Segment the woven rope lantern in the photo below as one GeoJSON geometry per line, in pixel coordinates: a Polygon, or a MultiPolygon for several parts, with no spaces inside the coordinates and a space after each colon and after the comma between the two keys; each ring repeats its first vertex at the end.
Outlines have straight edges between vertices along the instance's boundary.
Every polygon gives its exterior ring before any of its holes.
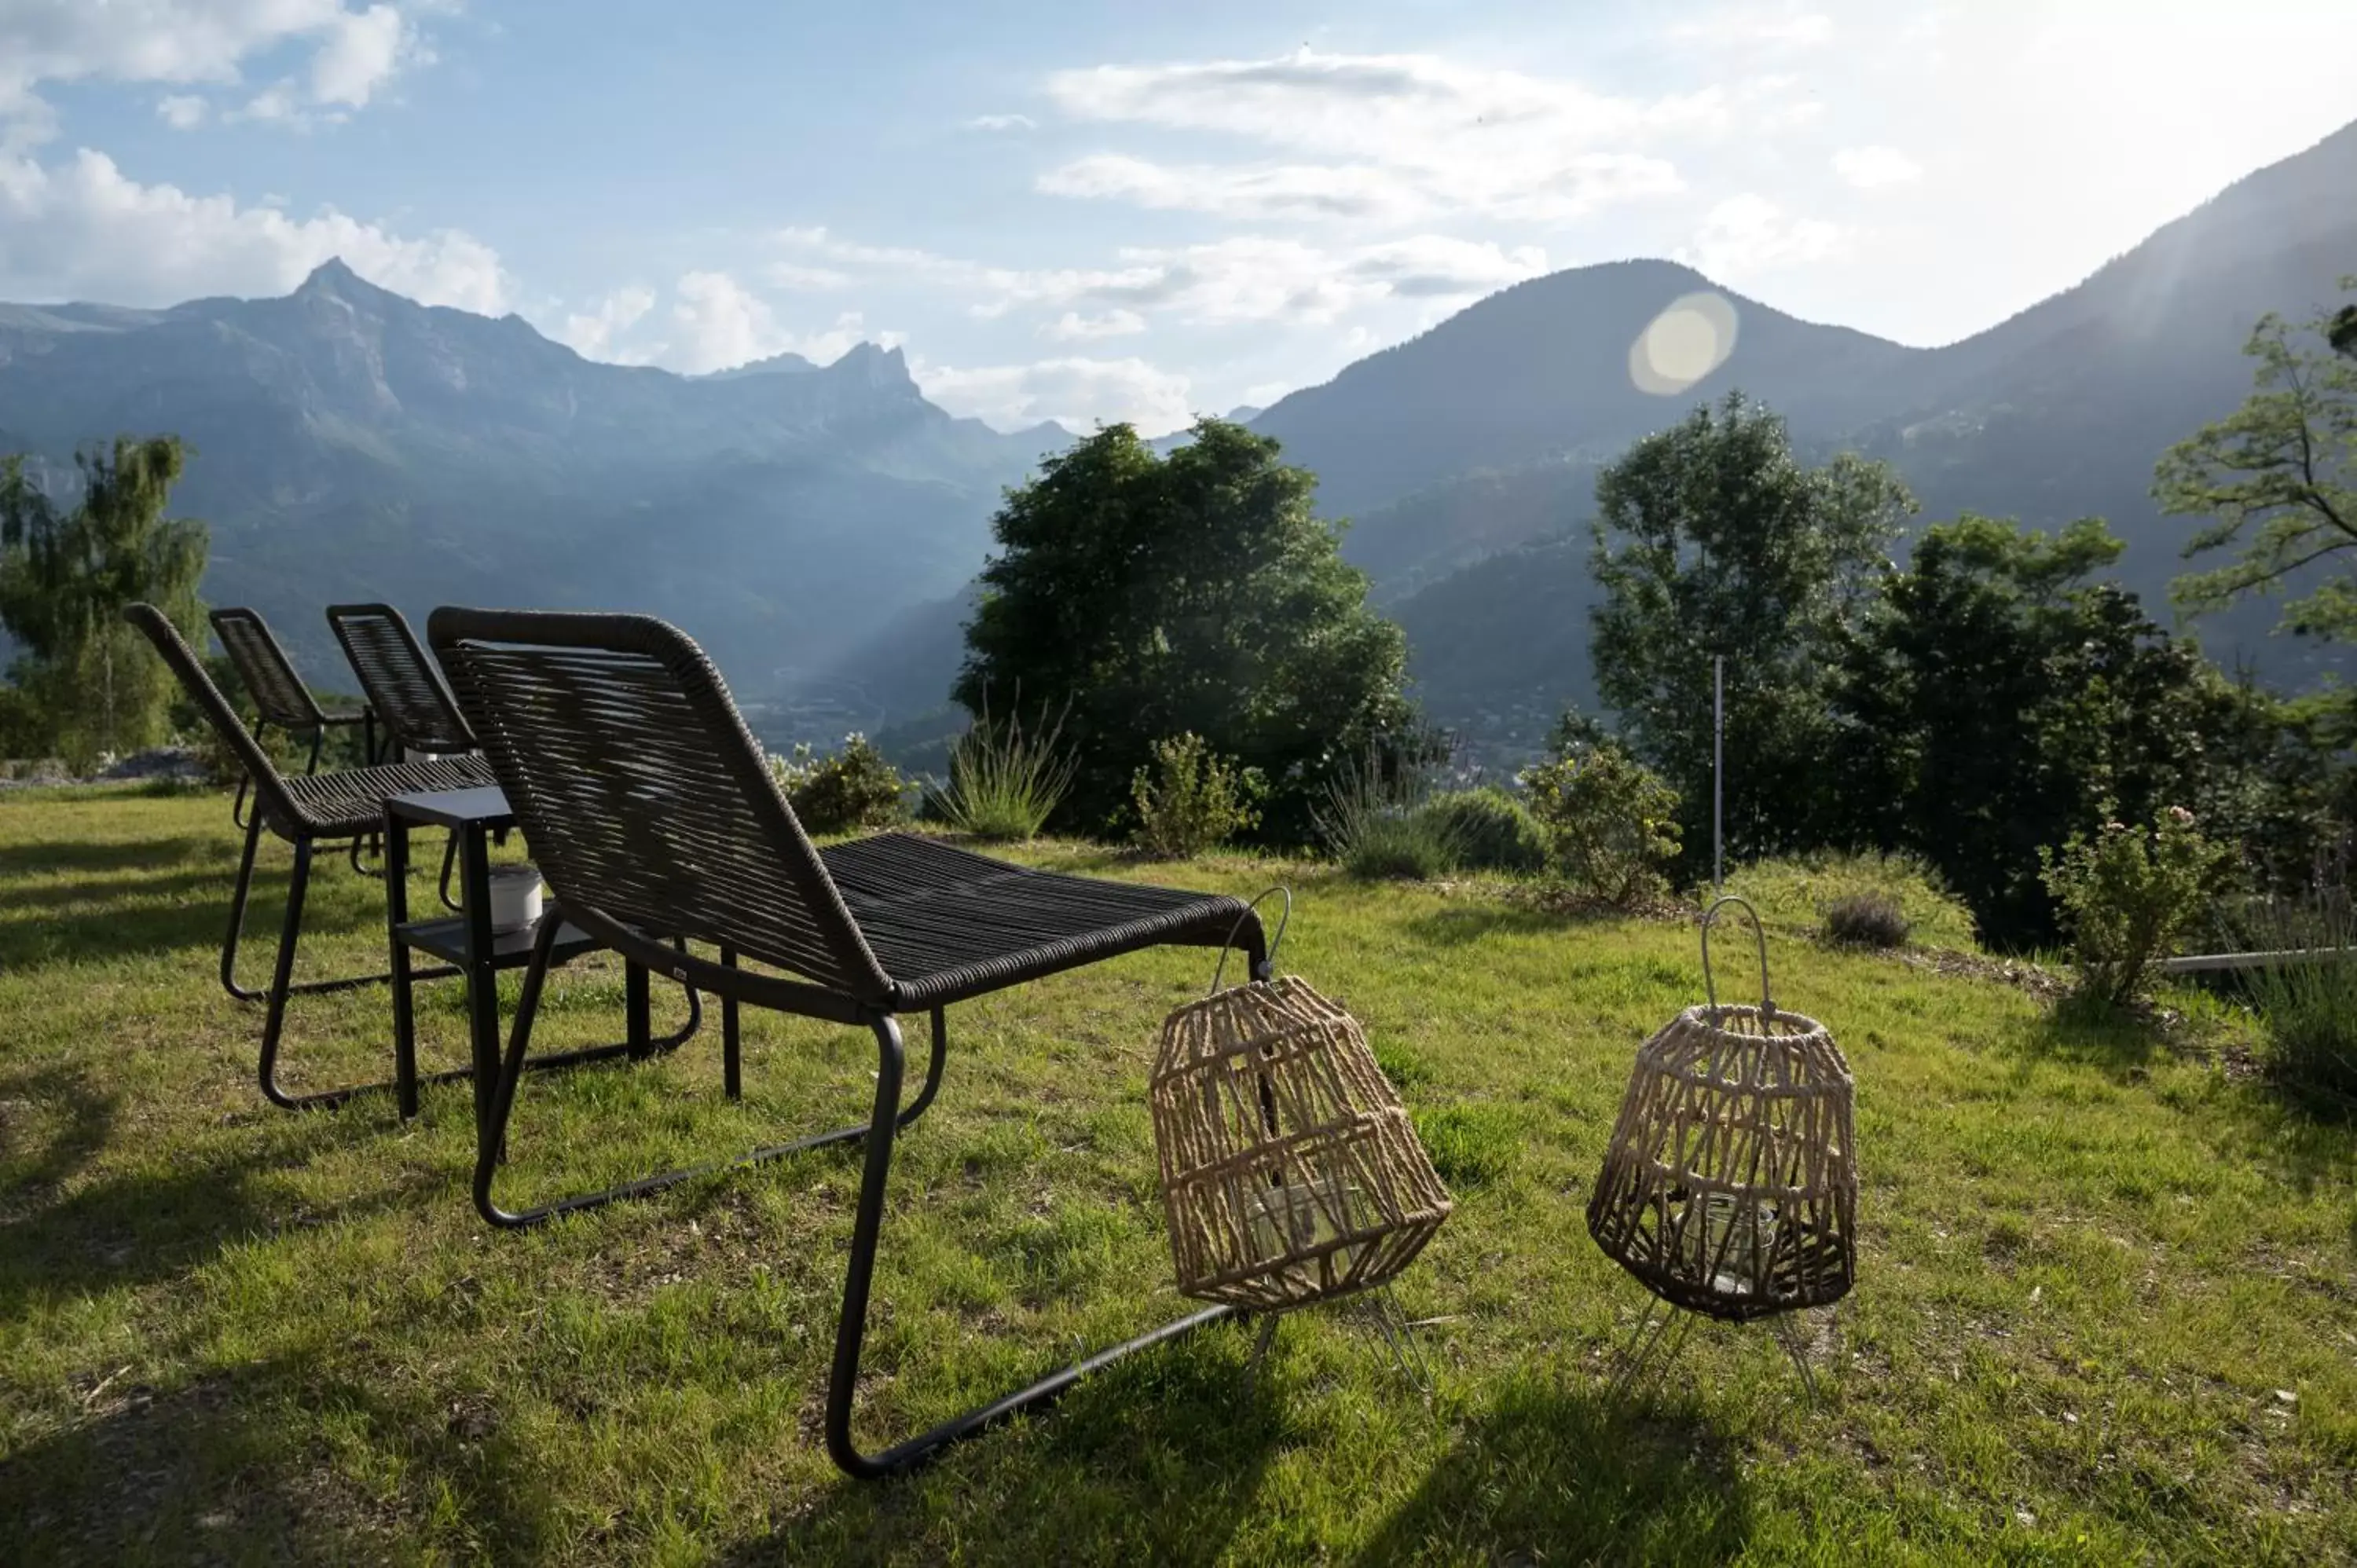
{"type": "MultiPolygon", "coordinates": [[[[1222,991],[1216,972],[1210,995],[1175,1010],[1166,1021],[1148,1090],[1178,1290],[1192,1297],[1272,1314],[1368,1290],[1392,1279],[1415,1258],[1451,1212],[1451,1201],[1356,1020],[1297,977],[1255,981],[1222,991]]],[[[1283,940],[1282,920],[1269,955],[1283,940]]]]}
{"type": "Polygon", "coordinates": [[[1805,1016],[1776,1008],[1769,995],[1764,935],[1749,903],[1729,897],[1715,903],[1704,918],[1702,940],[1707,1004],[1687,1008],[1641,1047],[1587,1211],[1588,1229],[1603,1251],[1670,1305],[1726,1321],[1745,1321],[1832,1303],[1846,1294],[1854,1280],[1857,1181],[1853,1143],[1854,1081],[1845,1058],[1824,1026],[1805,1016]],[[1751,912],[1760,952],[1761,1004],[1719,1006],[1709,974],[1708,935],[1713,918],[1730,902],[1751,912]]]}

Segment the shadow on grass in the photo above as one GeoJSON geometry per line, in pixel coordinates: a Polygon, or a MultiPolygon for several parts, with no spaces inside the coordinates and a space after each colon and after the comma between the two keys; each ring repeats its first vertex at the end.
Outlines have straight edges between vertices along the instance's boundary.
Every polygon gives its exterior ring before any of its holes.
{"type": "Polygon", "coordinates": [[[1677,1410],[1643,1402],[1617,1405],[1598,1390],[1523,1381],[1506,1386],[1488,1414],[1474,1421],[1407,1501],[1386,1520],[1356,1561],[1369,1566],[1426,1562],[1719,1563],[1738,1556],[1750,1531],[1750,1504],[1730,1446],[1709,1424],[1677,1410]]]}
{"type": "Polygon", "coordinates": [[[2015,1043],[2024,1054],[2097,1068],[2119,1079],[2135,1079],[2156,1060],[2169,1053],[2169,1042],[2157,1024],[2141,1015],[2074,997],[2069,997],[2040,1010],[2036,1018],[2014,1031],[2015,1043]]]}
{"type": "MultiPolygon", "coordinates": [[[[297,1205],[270,1181],[272,1173],[297,1166],[327,1144],[341,1146],[385,1136],[384,1122],[348,1110],[293,1118],[270,1129],[282,1136],[242,1136],[234,1146],[177,1157],[168,1167],[103,1175],[53,1201],[34,1203],[0,1224],[0,1318],[20,1312],[34,1299],[74,1297],[171,1277],[203,1263],[237,1240],[399,1206],[443,1180],[432,1173],[414,1172],[398,1183],[320,1209],[297,1205]]],[[[87,1125],[68,1130],[49,1163],[70,1161],[75,1148],[104,1133],[87,1125]]]]}
{"type": "Polygon", "coordinates": [[[1448,906],[1401,921],[1402,928],[1421,941],[1442,947],[1462,947],[1501,934],[1510,936],[1558,931],[1615,917],[1582,914],[1558,914],[1524,904],[1467,904],[1448,906]]]}
{"type": "MultiPolygon", "coordinates": [[[[70,894],[65,901],[87,906],[71,913],[35,907],[32,898],[8,898],[9,915],[0,918],[0,968],[27,970],[49,964],[219,947],[226,922],[232,881],[230,872],[70,894]],[[105,901],[175,891],[210,895],[178,904],[127,908],[105,901]]],[[[242,978],[249,984],[260,984],[283,920],[287,879],[283,870],[261,874],[246,915],[242,978]]],[[[302,939],[307,948],[313,940],[384,928],[382,908],[332,897],[334,871],[315,871],[306,905],[302,939]]],[[[298,951],[298,980],[306,977],[298,951]]],[[[422,908],[413,894],[412,909],[422,908]]]]}
{"type": "Polygon", "coordinates": [[[6,1133],[5,1145],[0,1145],[0,1169],[7,1197],[0,1210],[14,1210],[77,1172],[105,1143],[115,1123],[121,1097],[95,1090],[81,1072],[61,1065],[0,1077],[0,1130],[6,1133]],[[27,1148],[7,1112],[17,1105],[39,1108],[62,1124],[37,1153],[27,1148]]]}
{"type": "Polygon", "coordinates": [[[93,1386],[83,1395],[91,1412],[0,1459],[0,1562],[55,1563],[284,1562],[343,1565],[416,1556],[418,1520],[441,1510],[437,1542],[449,1556],[506,1561],[529,1554],[541,1535],[546,1487],[488,1412],[430,1407],[425,1390],[403,1396],[323,1370],[301,1358],[253,1363],[160,1390],[128,1381],[93,1386]],[[332,1412],[347,1438],[400,1456],[398,1496],[375,1495],[339,1472],[317,1434],[321,1412],[332,1412]]]}
{"type": "Polygon", "coordinates": [[[59,873],[151,870],[235,854],[236,843],[225,819],[222,839],[188,835],[116,843],[55,841],[0,845],[0,878],[56,875],[59,873]]]}
{"type": "Polygon", "coordinates": [[[1013,1428],[990,1431],[952,1449],[916,1477],[877,1483],[840,1480],[811,1510],[780,1530],[737,1547],[722,1560],[737,1568],[808,1562],[933,1562],[1022,1564],[1075,1562],[1210,1563],[1219,1561],[1251,1509],[1270,1461],[1282,1450],[1317,1439],[1292,1427],[1280,1380],[1265,1374],[1247,1388],[1243,1375],[1254,1331],[1244,1324],[1222,1324],[1136,1354],[1092,1376],[1057,1403],[1013,1428]]]}

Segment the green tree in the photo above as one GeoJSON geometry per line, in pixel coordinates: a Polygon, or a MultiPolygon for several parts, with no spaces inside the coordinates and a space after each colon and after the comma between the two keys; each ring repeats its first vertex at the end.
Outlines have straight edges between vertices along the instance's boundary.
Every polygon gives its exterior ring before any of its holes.
{"type": "Polygon", "coordinates": [[[1045,463],[1035,480],[1009,492],[993,525],[1001,550],[983,571],[983,598],[967,629],[968,654],[953,694],[965,707],[1059,711],[1079,767],[1057,821],[1066,830],[1102,833],[1126,824],[1132,779],[1161,737],[1187,733],[1267,780],[1260,836],[1279,842],[1306,842],[1311,832],[1310,805],[1340,766],[1410,728],[1414,712],[1403,693],[1404,634],[1366,605],[1367,578],[1337,554],[1340,526],[1313,514],[1314,476],[1279,462],[1277,443],[1224,421],[1202,419],[1187,445],[1160,458],[1125,424],[1105,427],[1045,463]]]}
{"type": "Polygon", "coordinates": [[[1906,568],[1889,571],[1876,609],[1842,639],[1834,703],[1837,726],[1826,764],[1843,835],[1853,845],[1910,852],[1928,861],[1973,911],[1985,942],[2014,948],[2050,943],[2061,934],[2052,890],[2040,877],[2040,854],[2108,812],[2107,800],[2141,821],[2181,802],[2246,849],[2260,876],[2293,880],[2320,828],[2327,766],[2284,705],[2254,687],[2230,682],[2192,648],[2172,640],[2126,591],[2090,579],[2117,560],[2125,545],[2097,519],[2081,520],[2053,536],[1970,515],[1924,531],[1906,568]]]}
{"type": "Polygon", "coordinates": [[[1642,440],[1599,476],[1592,564],[1603,598],[1592,614],[1592,650],[1599,696],[1617,714],[1619,736],[1677,792],[1687,863],[1706,865],[1712,847],[1713,657],[1726,659],[1726,830],[1729,855],[1758,855],[1810,846],[1823,833],[1822,782],[1815,766],[1828,736],[1828,660],[1840,629],[1863,612],[1889,543],[1915,503],[1888,467],[1846,454],[1816,469],[1795,461],[1781,418],[1733,392],[1717,410],[1700,406],[1676,426],[1642,440]]]}
{"type": "Polygon", "coordinates": [[[183,472],[185,451],[176,437],[118,438],[111,448],[76,455],[81,499],[68,511],[31,480],[22,456],[0,458],[0,622],[22,648],[9,673],[45,725],[49,743],[76,761],[150,743],[162,732],[172,694],[168,671],[135,646],[136,634],[121,620],[123,607],[140,600],[156,603],[195,640],[202,641],[198,588],[207,555],[206,526],[193,520],[165,518],[171,489],[183,472]]]}
{"type": "MultiPolygon", "coordinates": [[[[2257,361],[2255,391],[2239,411],[2171,448],[2157,466],[2153,494],[2165,513],[2212,518],[2183,547],[2186,559],[2237,546],[2240,556],[2229,565],[2179,577],[2172,594],[2189,610],[2216,609],[2249,594],[2279,592],[2302,570],[2357,546],[2357,359],[2347,359],[2357,320],[2346,310],[2320,312],[2309,325],[2318,342],[2296,340],[2290,326],[2272,312],[2261,319],[2244,351],[2257,361]]],[[[2281,626],[2296,634],[2343,639],[2357,632],[2357,586],[2344,571],[2285,603],[2281,626]]],[[[2341,280],[2344,289],[2357,289],[2357,274],[2341,280]]]]}

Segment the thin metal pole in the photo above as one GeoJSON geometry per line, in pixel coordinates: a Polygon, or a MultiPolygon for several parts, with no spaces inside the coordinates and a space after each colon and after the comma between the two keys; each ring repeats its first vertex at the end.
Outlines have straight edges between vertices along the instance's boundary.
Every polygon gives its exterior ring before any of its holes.
{"type": "Polygon", "coordinates": [[[1723,887],[1723,756],[1724,723],[1723,656],[1714,656],[1715,717],[1714,753],[1714,894],[1723,887]]]}

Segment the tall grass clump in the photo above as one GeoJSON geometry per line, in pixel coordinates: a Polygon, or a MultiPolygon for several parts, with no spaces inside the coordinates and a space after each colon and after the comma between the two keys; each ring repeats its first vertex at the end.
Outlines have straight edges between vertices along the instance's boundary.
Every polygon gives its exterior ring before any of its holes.
{"type": "Polygon", "coordinates": [[[1426,786],[1419,770],[1371,751],[1342,767],[1326,787],[1312,811],[1313,823],[1329,851],[1350,875],[1363,879],[1428,879],[1447,874],[1459,864],[1460,849],[1456,824],[1442,816],[1420,809],[1426,786]]]}
{"type": "Polygon", "coordinates": [[[987,842],[1023,842],[1038,836],[1071,788],[1078,759],[1061,742],[1061,714],[1051,724],[1026,728],[1017,714],[995,722],[986,708],[979,719],[951,745],[948,785],[932,787],[926,797],[930,812],[956,830],[987,842]]]}
{"type": "Polygon", "coordinates": [[[2344,1114],[2357,1112],[2357,930],[2345,904],[2325,903],[2297,911],[2282,911],[2262,925],[2267,951],[2303,950],[2314,956],[2306,961],[2263,966],[2246,972],[2247,992],[2262,1023],[2267,1069],[2281,1086],[2297,1096],[2320,1102],[2344,1114]]]}
{"type": "Polygon", "coordinates": [[[1545,870],[1547,843],[1544,832],[1526,806],[1509,792],[1493,785],[1437,794],[1418,808],[1418,815],[1432,819],[1454,843],[1458,869],[1531,875],[1545,870]]]}

